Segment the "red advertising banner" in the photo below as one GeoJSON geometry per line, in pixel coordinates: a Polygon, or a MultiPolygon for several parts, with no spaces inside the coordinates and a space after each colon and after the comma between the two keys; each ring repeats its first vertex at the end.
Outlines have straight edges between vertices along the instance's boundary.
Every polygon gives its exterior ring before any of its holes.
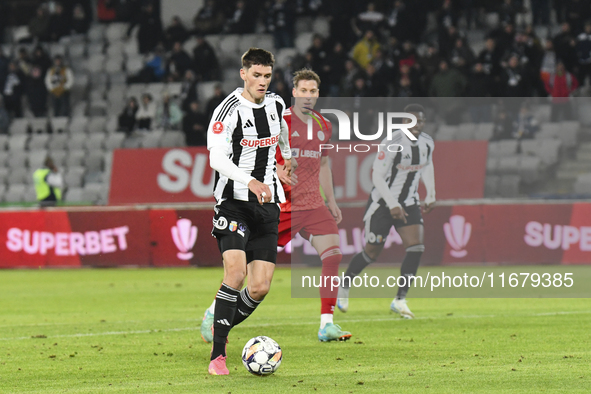
{"type": "Polygon", "coordinates": [[[109,199],[109,204],[162,203],[205,202],[213,202],[213,192],[214,174],[209,165],[209,155],[207,149],[203,148],[145,149],[124,149],[114,150],[109,199]]]}
{"type": "MultiPolygon", "coordinates": [[[[14,211],[0,212],[0,268],[30,267],[126,266],[221,266],[221,257],[216,241],[211,235],[213,209],[100,209],[91,211],[65,210],[14,211]]],[[[551,204],[469,205],[441,206],[424,216],[425,230],[425,250],[422,260],[422,265],[477,264],[591,264],[591,203],[551,204]]],[[[343,220],[339,226],[340,244],[343,255],[343,264],[348,264],[352,256],[364,248],[363,207],[348,207],[342,208],[343,220]]],[[[289,263],[321,264],[317,254],[308,242],[298,236],[278,254],[278,264],[289,263]]],[[[378,261],[384,263],[401,263],[405,253],[400,236],[392,228],[378,261]]]]}
{"type": "MultiPolygon", "coordinates": [[[[209,165],[209,158],[207,148],[152,149],[123,149],[114,151],[109,200],[109,204],[214,202],[212,195],[214,174],[209,165]]],[[[434,158],[437,194],[438,200],[472,198],[482,198],[486,171],[487,141],[439,141],[435,143],[434,158]]],[[[356,152],[351,148],[351,144],[338,144],[338,151],[330,152],[332,163],[335,191],[338,201],[343,202],[365,201],[373,186],[371,180],[371,169],[376,152],[356,152]]]]}

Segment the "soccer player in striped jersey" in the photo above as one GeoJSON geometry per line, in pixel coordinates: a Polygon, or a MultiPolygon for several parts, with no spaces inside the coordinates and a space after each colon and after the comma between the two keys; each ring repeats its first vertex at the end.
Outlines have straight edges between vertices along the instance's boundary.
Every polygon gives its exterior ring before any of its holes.
{"type": "MultiPolygon", "coordinates": [[[[319,96],[320,77],[313,71],[305,68],[294,73],[292,94],[295,98],[295,105],[287,110],[284,116],[290,130],[290,145],[292,149],[292,156],[298,161],[297,170],[291,177],[278,166],[278,175],[284,186],[288,201],[281,204],[281,217],[279,227],[279,246],[285,246],[296,233],[309,240],[320,256],[322,263],[322,277],[338,276],[338,269],[342,256],[339,244],[339,234],[337,225],[342,219],[341,212],[336,203],[333,187],[332,177],[327,150],[321,152],[320,145],[330,141],[332,130],[331,124],[326,120],[312,122],[312,139],[307,139],[308,121],[314,115],[312,111],[319,96]],[[320,192],[321,185],[328,203],[328,208],[320,192]]],[[[351,333],[343,330],[333,322],[333,315],[336,302],[337,290],[321,287],[320,291],[321,303],[321,316],[318,337],[322,342],[339,340],[343,341],[351,338],[351,333]]],[[[279,164],[283,162],[279,151],[276,158],[279,164]]],[[[323,282],[331,286],[329,281],[323,282]]]]}
{"type": "Polygon", "coordinates": [[[372,179],[374,185],[369,198],[364,217],[366,245],[363,251],[354,256],[349,265],[339,291],[337,305],[342,312],[347,312],[350,286],[354,277],[360,274],[365,267],[377,259],[380,254],[392,225],[395,227],[402,240],[406,253],[401,268],[401,275],[407,278],[406,285],[399,287],[397,295],[390,305],[392,311],[400,314],[402,318],[413,319],[414,315],[407,306],[406,296],[412,281],[408,278],[416,275],[424,248],[423,233],[423,222],[418,192],[419,178],[424,182],[427,193],[424,203],[424,212],[428,213],[435,206],[435,189],[434,170],[432,158],[434,147],[433,139],[422,131],[425,121],[425,112],[423,106],[416,104],[411,104],[405,107],[405,112],[415,114],[418,123],[410,130],[417,140],[413,141],[406,137],[401,130],[394,131],[391,142],[386,139],[381,142],[386,146],[395,144],[391,150],[385,148],[378,153],[374,161],[372,179]]]}
{"type": "Polygon", "coordinates": [[[289,145],[288,127],[283,119],[285,104],[279,96],[267,91],[271,78],[275,59],[269,51],[251,47],[242,57],[241,77],[244,81],[244,88],[237,88],[215,109],[207,131],[208,148],[210,152],[210,165],[216,172],[214,190],[216,202],[212,235],[216,238],[223,259],[224,277],[216,296],[213,314],[213,344],[208,372],[213,375],[229,375],[226,365],[226,341],[231,328],[245,320],[257,307],[269,291],[276,262],[280,208],[278,204],[285,201],[283,189],[277,176],[275,155],[278,144],[281,149],[285,172],[291,176],[291,151],[289,145]],[[248,285],[242,289],[247,273],[248,285]]]}

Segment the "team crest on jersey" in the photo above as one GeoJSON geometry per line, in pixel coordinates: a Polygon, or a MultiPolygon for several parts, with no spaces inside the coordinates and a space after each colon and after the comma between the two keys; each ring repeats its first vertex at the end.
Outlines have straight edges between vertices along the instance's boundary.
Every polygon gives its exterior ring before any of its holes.
{"type": "Polygon", "coordinates": [[[269,118],[272,123],[274,123],[278,122],[278,116],[275,112],[269,114],[269,118]]]}
{"type": "Polygon", "coordinates": [[[378,154],[378,160],[383,160],[385,157],[385,153],[386,152],[382,151],[378,154]]]}
{"type": "Polygon", "coordinates": [[[224,128],[224,126],[222,122],[218,121],[214,123],[212,128],[214,134],[219,134],[223,132],[224,128]]]}
{"type": "Polygon", "coordinates": [[[236,221],[232,221],[229,226],[228,229],[233,232],[236,231],[236,230],[238,226],[236,221]]]}
{"type": "Polygon", "coordinates": [[[325,137],[324,131],[320,130],[317,132],[317,136],[320,141],[324,141],[325,137]]]}
{"type": "Polygon", "coordinates": [[[223,230],[227,227],[228,223],[226,218],[222,216],[220,216],[216,221],[214,218],[214,225],[217,229],[222,230],[223,230]]]}

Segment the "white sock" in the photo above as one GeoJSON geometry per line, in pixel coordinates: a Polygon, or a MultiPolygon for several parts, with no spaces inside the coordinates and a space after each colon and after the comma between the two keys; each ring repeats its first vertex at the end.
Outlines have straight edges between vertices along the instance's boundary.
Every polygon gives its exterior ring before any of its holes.
{"type": "Polygon", "coordinates": [[[211,314],[214,314],[215,312],[215,298],[212,303],[208,309],[211,314]]]}
{"type": "Polygon", "coordinates": [[[320,328],[323,329],[327,323],[333,323],[333,314],[321,314],[321,321],[320,328]]]}

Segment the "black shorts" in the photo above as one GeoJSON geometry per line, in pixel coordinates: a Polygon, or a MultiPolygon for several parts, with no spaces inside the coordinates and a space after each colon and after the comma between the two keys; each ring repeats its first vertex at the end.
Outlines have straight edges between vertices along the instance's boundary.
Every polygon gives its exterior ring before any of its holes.
{"type": "Polygon", "coordinates": [[[250,202],[235,200],[226,200],[215,206],[212,235],[217,239],[219,249],[222,254],[227,250],[236,249],[246,251],[247,264],[254,260],[262,260],[276,263],[278,238],[278,228],[280,212],[279,205],[272,203],[268,203],[261,206],[258,202],[250,202]]]}
{"type": "Polygon", "coordinates": [[[389,209],[382,199],[379,203],[374,203],[371,197],[367,205],[364,217],[365,231],[365,237],[366,243],[373,244],[381,244],[385,242],[393,225],[396,229],[407,226],[419,224],[423,226],[423,220],[420,205],[414,205],[406,207],[402,206],[408,215],[405,224],[403,220],[392,218],[389,209]]]}

